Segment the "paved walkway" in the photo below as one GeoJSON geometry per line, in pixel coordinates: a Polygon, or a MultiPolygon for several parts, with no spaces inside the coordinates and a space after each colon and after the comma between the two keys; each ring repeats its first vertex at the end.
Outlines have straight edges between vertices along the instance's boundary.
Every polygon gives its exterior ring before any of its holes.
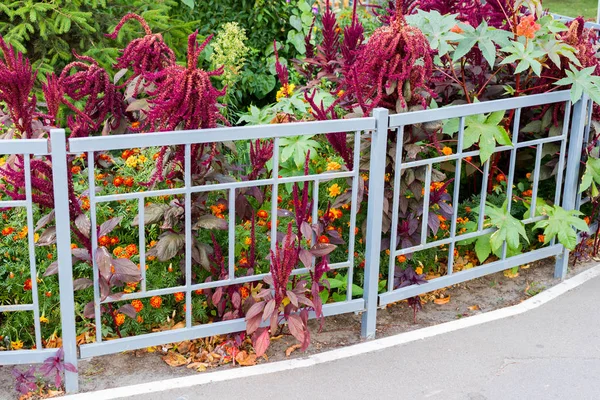
{"type": "Polygon", "coordinates": [[[132,400],[279,399],[341,399],[391,399],[498,400],[525,399],[531,400],[570,399],[600,399],[600,277],[591,280],[539,308],[511,317],[401,345],[381,351],[299,369],[164,392],[127,397],[132,400]]]}

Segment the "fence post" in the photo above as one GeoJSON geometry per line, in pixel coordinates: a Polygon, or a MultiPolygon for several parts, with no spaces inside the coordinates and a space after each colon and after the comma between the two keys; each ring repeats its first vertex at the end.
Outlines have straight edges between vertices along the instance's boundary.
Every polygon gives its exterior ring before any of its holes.
{"type": "MultiPolygon", "coordinates": [[[[584,94],[580,100],[574,104],[572,116],[572,120],[570,133],[568,137],[569,143],[566,173],[561,206],[566,210],[571,210],[575,209],[579,185],[579,174],[585,129],[587,118],[587,105],[589,101],[588,95],[584,94]]],[[[570,250],[564,247],[562,253],[556,259],[555,270],[554,277],[562,279],[566,277],[568,267],[570,250]]],[[[563,173],[563,171],[558,171],[558,173],[563,173]]]]}
{"type": "MultiPolygon", "coordinates": [[[[77,352],[76,337],[73,281],[71,247],[71,234],[69,208],[68,179],[65,129],[54,129],[50,131],[51,143],[52,169],[56,230],[56,242],[58,257],[60,304],[64,358],[64,363],[69,363],[77,367],[77,352]]],[[[73,372],[65,371],[65,386],[67,393],[77,392],[78,388],[78,374],[73,372]]]]}
{"type": "Polygon", "coordinates": [[[376,128],[373,132],[371,142],[369,178],[368,211],[367,222],[364,289],[365,311],[362,316],[361,336],[370,339],[374,338],[376,333],[376,320],[378,301],[378,290],[380,263],[382,220],[383,213],[382,209],[384,189],[384,179],[386,163],[387,142],[389,122],[387,109],[378,108],[374,110],[373,115],[376,119],[376,128]]]}

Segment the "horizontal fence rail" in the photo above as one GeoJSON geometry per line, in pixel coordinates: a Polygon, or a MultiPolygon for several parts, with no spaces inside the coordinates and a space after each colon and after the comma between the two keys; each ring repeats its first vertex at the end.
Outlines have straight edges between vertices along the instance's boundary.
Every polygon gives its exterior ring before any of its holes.
{"type": "MultiPolygon", "coordinates": [[[[0,209],[18,207],[26,208],[33,298],[32,304],[0,305],[0,313],[22,311],[34,313],[36,349],[0,352],[0,365],[36,363],[56,354],[56,349],[43,349],[37,293],[33,211],[30,163],[33,157],[51,157],[52,161],[56,222],[62,332],[65,361],[75,365],[79,359],[210,336],[245,331],[247,322],[242,318],[198,325],[194,323],[192,298],[197,290],[211,290],[265,280],[270,274],[264,271],[244,276],[236,276],[236,196],[243,191],[258,187],[271,193],[270,249],[275,250],[277,245],[279,213],[277,198],[284,184],[311,184],[312,220],[317,222],[319,215],[319,195],[324,183],[334,179],[345,178],[351,187],[347,247],[348,257],[329,266],[333,270],[347,270],[347,291],[344,300],[323,305],[323,315],[330,316],[346,313],[362,313],[362,337],[375,337],[377,309],[391,303],[552,256],[557,257],[555,276],[565,277],[569,251],[554,241],[544,247],[514,256],[508,255],[506,242],[497,260],[467,270],[457,271],[454,251],[461,242],[492,233],[497,229],[486,223],[486,201],[491,170],[491,158],[481,165],[477,229],[472,232],[459,232],[457,220],[461,188],[460,178],[467,160],[481,156],[480,149],[463,149],[468,117],[500,111],[510,112],[514,120],[509,130],[511,145],[497,145],[492,154],[506,153],[510,154],[505,198],[512,200],[518,151],[532,151],[531,204],[537,204],[544,146],[558,146],[553,203],[568,209],[577,209],[590,200],[578,194],[579,168],[582,146],[590,137],[592,101],[585,97],[572,106],[569,91],[558,92],[391,115],[385,109],[376,109],[372,117],[358,119],[123,135],[66,139],[64,129],[52,130],[50,139],[0,141],[0,155],[14,154],[23,157],[26,186],[26,200],[0,199],[0,209]],[[92,258],[93,316],[90,320],[96,328],[95,342],[77,346],[75,334],[75,306],[71,249],[67,161],[82,154],[87,162],[87,190],[83,193],[89,201],[89,218],[92,255],[99,249],[99,208],[114,202],[131,202],[138,210],[138,225],[135,240],[139,249],[141,282],[138,290],[116,297],[102,296],[96,256],[92,258]],[[135,148],[164,148],[169,146],[183,148],[180,186],[105,194],[96,179],[96,168],[102,153],[135,148]],[[146,283],[147,241],[145,205],[151,198],[180,197],[183,210],[183,231],[185,243],[182,256],[182,280],[176,285],[168,287],[151,287],[146,283]],[[195,161],[192,151],[194,145],[258,140],[273,140],[272,172],[269,176],[248,181],[232,175],[225,181],[209,180],[200,184],[194,183],[192,168],[195,161]],[[183,293],[185,299],[184,328],[108,340],[102,337],[103,309],[122,302],[183,293]],[[193,277],[194,218],[192,214],[192,202],[198,195],[223,192],[228,212],[226,242],[223,247],[226,275],[210,281],[196,281],[193,277]],[[280,177],[282,139],[297,136],[324,135],[345,132],[352,146],[353,169],[280,177]],[[456,118],[458,130],[454,135],[458,148],[454,154],[406,159],[404,139],[412,127],[444,121],[456,118]],[[445,274],[421,284],[397,287],[394,276],[400,269],[396,258],[447,245],[448,261],[445,274]],[[435,213],[430,202],[436,164],[450,165],[454,180],[448,191],[452,210],[448,237],[434,238],[429,233],[428,221],[435,213]],[[417,239],[409,245],[399,243],[400,204],[403,193],[403,177],[411,171],[422,171],[421,213],[418,217],[417,239]],[[558,104],[564,112],[561,131],[553,136],[522,139],[519,134],[525,122],[523,112],[529,108],[558,104]],[[352,296],[352,289],[356,265],[355,250],[359,188],[368,172],[368,190],[364,292],[361,296],[352,296]],[[382,235],[384,220],[387,198],[391,202],[390,232],[382,235]],[[360,164],[369,155],[368,169],[360,164]],[[386,163],[388,158],[394,159],[391,167],[386,163]]],[[[66,373],[66,386],[69,393],[77,390],[77,373],[66,373]]],[[[523,222],[530,225],[544,218],[531,206],[531,213],[523,222]]],[[[303,267],[293,270],[293,276],[307,275],[311,269],[303,267]]],[[[513,201],[508,201],[508,212],[513,201]]]]}

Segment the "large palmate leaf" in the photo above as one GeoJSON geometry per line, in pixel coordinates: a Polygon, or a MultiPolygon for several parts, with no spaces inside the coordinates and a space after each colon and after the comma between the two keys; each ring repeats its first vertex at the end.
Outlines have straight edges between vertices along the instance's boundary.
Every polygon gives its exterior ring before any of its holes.
{"type": "Polygon", "coordinates": [[[319,143],[311,138],[315,135],[304,135],[302,136],[295,136],[283,138],[280,139],[281,155],[281,161],[284,162],[293,157],[293,161],[297,168],[301,168],[304,164],[309,150],[311,159],[318,155],[317,149],[321,147],[319,143]]]}
{"type": "Polygon", "coordinates": [[[514,72],[516,74],[523,72],[531,68],[537,76],[541,75],[542,64],[539,59],[547,55],[543,51],[536,48],[535,45],[530,42],[526,44],[526,45],[518,41],[511,41],[509,45],[502,48],[501,51],[505,53],[510,54],[500,63],[503,64],[517,63],[517,66],[514,72]]]}
{"type": "Polygon", "coordinates": [[[503,47],[509,45],[509,38],[513,35],[507,31],[490,27],[484,20],[477,28],[462,24],[460,25],[463,30],[462,37],[459,41],[452,60],[456,61],[468,54],[475,45],[477,45],[482,54],[492,68],[495,63],[497,51],[496,45],[503,47]]]}
{"type": "Polygon", "coordinates": [[[457,14],[446,15],[442,15],[437,11],[425,12],[419,9],[417,13],[406,17],[407,22],[411,25],[420,29],[427,38],[432,49],[437,50],[440,57],[446,54],[453,49],[451,44],[456,42],[463,38],[461,34],[453,32],[450,30],[460,22],[456,18],[457,14]]]}
{"type": "MultiPolygon", "coordinates": [[[[482,114],[469,116],[465,118],[465,124],[463,149],[469,149],[473,144],[478,143],[480,148],[480,157],[482,162],[487,161],[493,153],[496,147],[496,143],[509,146],[513,144],[506,130],[500,124],[504,117],[505,111],[499,111],[488,114],[482,114]]],[[[443,129],[444,133],[451,135],[459,131],[459,119],[451,119],[446,122],[443,129]]]]}
{"type": "Polygon", "coordinates": [[[576,66],[570,63],[570,69],[565,71],[567,77],[560,79],[553,84],[557,85],[566,86],[571,85],[571,98],[572,102],[577,102],[585,92],[595,103],[600,104],[600,77],[593,75],[595,68],[594,66],[578,70],[576,66]]]}
{"type": "Polygon", "coordinates": [[[498,230],[490,235],[490,244],[493,252],[497,252],[506,241],[507,247],[511,250],[518,250],[520,243],[519,235],[528,242],[529,242],[524,226],[523,222],[513,217],[507,209],[507,203],[506,200],[500,208],[495,206],[489,202],[486,203],[486,215],[489,217],[491,225],[495,226],[498,230]]]}
{"type": "Polygon", "coordinates": [[[537,222],[533,228],[534,230],[539,229],[544,229],[544,243],[546,244],[556,237],[562,245],[571,250],[575,249],[577,242],[577,237],[576,230],[587,232],[588,226],[585,221],[579,218],[583,213],[576,210],[565,210],[561,207],[556,205],[552,206],[545,205],[538,208],[539,213],[543,215],[547,215],[548,218],[537,222]]]}
{"type": "Polygon", "coordinates": [[[596,185],[600,184],[600,158],[589,157],[586,162],[586,167],[580,186],[580,192],[586,191],[589,187],[593,185],[592,191],[598,192],[596,185]]]}

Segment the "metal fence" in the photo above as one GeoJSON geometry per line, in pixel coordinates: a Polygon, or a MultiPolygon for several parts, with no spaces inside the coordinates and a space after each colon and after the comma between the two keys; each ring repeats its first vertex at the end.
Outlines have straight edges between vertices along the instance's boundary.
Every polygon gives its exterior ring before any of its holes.
{"type": "MultiPolygon", "coordinates": [[[[17,202],[0,202],[0,207],[26,207],[29,227],[29,250],[33,252],[33,218],[29,164],[31,155],[48,155],[52,157],[60,286],[63,346],[65,350],[65,361],[76,365],[79,359],[214,335],[245,331],[245,320],[238,319],[194,326],[192,315],[192,293],[200,289],[212,289],[262,280],[266,274],[237,277],[234,270],[235,217],[228,220],[228,274],[225,279],[208,282],[194,282],[192,278],[192,225],[191,200],[194,194],[218,191],[227,192],[230,216],[235,214],[237,191],[253,187],[270,187],[274,198],[283,184],[311,182],[313,196],[318,198],[321,183],[338,178],[352,179],[352,194],[347,261],[332,264],[331,269],[347,269],[348,288],[352,286],[355,265],[354,252],[358,185],[361,180],[360,159],[370,153],[364,292],[361,298],[354,298],[350,289],[345,300],[324,305],[324,316],[356,312],[363,313],[362,337],[375,337],[377,308],[392,302],[552,256],[557,256],[555,276],[565,277],[569,251],[558,243],[508,258],[505,243],[501,259],[461,272],[453,272],[454,248],[458,242],[493,232],[493,228],[484,227],[486,186],[490,168],[489,159],[483,166],[480,215],[476,232],[459,235],[456,224],[462,164],[465,158],[480,155],[479,150],[462,150],[467,116],[514,109],[514,126],[512,130],[512,146],[498,146],[494,152],[511,152],[506,198],[511,199],[517,151],[526,147],[536,149],[533,173],[532,204],[536,204],[543,146],[552,143],[560,145],[554,202],[568,209],[577,208],[582,202],[577,190],[582,142],[589,134],[591,102],[584,98],[571,108],[568,91],[392,115],[383,109],[376,109],[373,117],[359,119],[129,135],[66,139],[64,129],[52,130],[50,140],[8,141],[2,143],[2,154],[24,154],[28,200],[17,202]],[[148,198],[160,196],[183,196],[185,204],[185,283],[176,287],[148,289],[142,279],[141,291],[125,295],[119,301],[184,292],[186,304],[185,328],[105,341],[97,334],[95,343],[77,346],[75,336],[75,307],[72,282],[71,235],[69,223],[69,199],[67,193],[67,156],[87,154],[92,247],[96,251],[98,239],[97,207],[112,201],[133,201],[138,203],[140,264],[142,277],[145,273],[145,250],[144,206],[148,198]],[[141,147],[185,146],[183,187],[103,195],[97,194],[94,163],[98,152],[141,147]],[[270,178],[251,181],[239,180],[196,186],[191,183],[191,146],[204,143],[273,139],[273,172],[270,178]],[[354,166],[352,170],[290,177],[279,177],[280,139],[294,136],[327,134],[346,131],[352,140],[354,166]],[[407,161],[403,160],[403,138],[408,127],[451,118],[459,118],[458,151],[451,155],[407,161]],[[421,167],[425,172],[420,243],[409,246],[397,246],[400,195],[402,171],[421,167]],[[427,226],[433,166],[441,162],[454,162],[453,213],[449,238],[430,241],[427,226]],[[447,274],[424,284],[394,288],[395,258],[441,245],[448,246],[447,274]],[[522,108],[564,103],[563,129],[559,135],[524,141],[519,140],[522,108]],[[392,216],[390,245],[382,246],[383,207],[387,158],[393,138],[398,145],[395,149],[392,216]],[[389,249],[387,288],[379,293],[382,250],[389,249]]],[[[37,350],[0,352],[0,364],[26,364],[41,361],[56,351],[52,349],[42,350],[35,279],[33,279],[33,305],[1,306],[0,312],[34,311],[37,350]]],[[[101,298],[98,283],[98,267],[94,259],[94,320],[98,333],[102,324],[101,305],[115,300],[101,298]]],[[[271,238],[277,238],[278,201],[271,201],[271,238]]],[[[66,373],[66,388],[70,393],[78,389],[77,373],[66,373]]],[[[36,277],[35,257],[31,256],[31,277],[36,277]]],[[[525,223],[531,223],[543,218],[534,212],[525,223]]],[[[318,204],[315,200],[312,211],[314,221],[318,218],[318,204]]],[[[307,274],[307,268],[298,268],[292,274],[307,274]]],[[[269,245],[275,250],[276,239],[269,245]]]]}

